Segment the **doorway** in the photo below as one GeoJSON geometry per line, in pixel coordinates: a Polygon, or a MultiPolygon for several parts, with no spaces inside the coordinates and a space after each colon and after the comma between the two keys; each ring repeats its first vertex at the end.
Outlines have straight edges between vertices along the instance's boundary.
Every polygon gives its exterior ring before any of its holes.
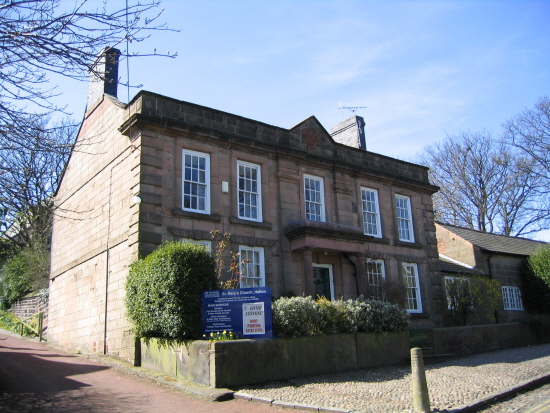
{"type": "Polygon", "coordinates": [[[328,264],[313,264],[313,278],[315,289],[315,294],[314,298],[320,297],[324,297],[330,300],[334,300],[334,289],[333,276],[332,265],[328,264]]]}

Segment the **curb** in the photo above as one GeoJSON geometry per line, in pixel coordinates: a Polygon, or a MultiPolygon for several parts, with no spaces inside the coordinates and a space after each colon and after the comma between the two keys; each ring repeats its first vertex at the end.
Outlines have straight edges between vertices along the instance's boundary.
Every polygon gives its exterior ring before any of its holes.
{"type": "Polygon", "coordinates": [[[233,394],[235,399],[240,399],[252,402],[264,404],[268,404],[274,407],[281,409],[290,409],[299,410],[322,413],[352,413],[354,410],[335,408],[322,407],[318,406],[304,405],[297,403],[278,401],[273,399],[256,397],[245,392],[238,391],[233,394]]]}
{"type": "Polygon", "coordinates": [[[545,373],[532,379],[521,382],[517,385],[495,392],[484,397],[450,410],[442,410],[442,412],[455,413],[466,413],[475,412],[481,408],[486,407],[489,405],[507,398],[517,393],[526,391],[546,383],[550,382],[550,373],[545,373]]]}

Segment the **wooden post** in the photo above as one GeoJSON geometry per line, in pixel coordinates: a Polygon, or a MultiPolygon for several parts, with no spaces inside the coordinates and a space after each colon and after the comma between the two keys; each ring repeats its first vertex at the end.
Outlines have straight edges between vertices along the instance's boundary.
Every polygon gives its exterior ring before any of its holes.
{"type": "Polygon", "coordinates": [[[43,321],[43,314],[41,311],[38,315],[38,330],[39,342],[43,341],[42,340],[43,321]]]}

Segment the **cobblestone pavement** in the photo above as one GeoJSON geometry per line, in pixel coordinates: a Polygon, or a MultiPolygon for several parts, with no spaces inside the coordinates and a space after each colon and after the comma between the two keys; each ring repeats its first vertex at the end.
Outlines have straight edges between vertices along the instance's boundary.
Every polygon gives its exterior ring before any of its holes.
{"type": "MultiPolygon", "coordinates": [[[[343,373],[316,376],[243,388],[238,394],[300,405],[313,406],[357,412],[408,412],[412,410],[410,366],[369,369],[343,373]]],[[[442,363],[425,366],[432,410],[439,411],[453,409],[476,400],[504,390],[541,375],[550,374],[550,344],[531,346],[516,349],[498,351],[454,359],[442,363]]]]}
{"type": "Polygon", "coordinates": [[[537,405],[542,403],[550,398],[550,384],[546,384],[533,390],[516,396],[512,398],[486,408],[477,411],[477,413],[519,413],[526,412],[532,409],[534,405],[537,405]]]}

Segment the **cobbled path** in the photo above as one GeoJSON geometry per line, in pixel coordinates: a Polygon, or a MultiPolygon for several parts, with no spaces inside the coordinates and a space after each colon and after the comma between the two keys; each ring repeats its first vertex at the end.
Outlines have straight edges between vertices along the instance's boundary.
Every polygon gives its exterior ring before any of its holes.
{"type": "MultiPolygon", "coordinates": [[[[410,412],[412,408],[410,366],[369,369],[336,374],[313,376],[306,378],[246,387],[239,392],[255,397],[302,405],[345,410],[364,413],[377,412],[410,412]]],[[[499,351],[450,360],[445,362],[426,366],[426,373],[432,410],[441,411],[455,408],[498,391],[503,390],[540,375],[550,373],[550,344],[499,351]]]]}

